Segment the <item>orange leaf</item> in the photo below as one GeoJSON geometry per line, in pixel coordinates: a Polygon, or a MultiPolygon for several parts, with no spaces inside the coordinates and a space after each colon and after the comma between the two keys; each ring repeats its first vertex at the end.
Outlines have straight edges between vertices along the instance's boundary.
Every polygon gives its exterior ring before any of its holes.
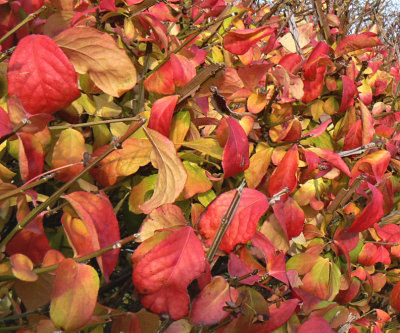
{"type": "Polygon", "coordinates": [[[225,36],[223,40],[223,47],[227,50],[234,54],[241,55],[245,54],[248,50],[260,40],[265,37],[272,34],[274,31],[274,29],[267,27],[259,27],[261,28],[250,29],[246,29],[231,31],[227,34],[225,36]]]}
{"type": "Polygon", "coordinates": [[[12,272],[17,279],[24,281],[35,281],[39,278],[37,274],[33,272],[33,264],[31,260],[26,256],[23,254],[18,253],[10,256],[10,260],[12,272]]]}
{"type": "Polygon", "coordinates": [[[196,76],[196,71],[195,67],[192,62],[185,57],[181,55],[177,55],[173,53],[171,55],[171,62],[173,74],[174,82],[177,88],[181,88],[184,86],[192,79],[196,76]]]}
{"type": "Polygon", "coordinates": [[[99,278],[95,269],[88,265],[78,264],[74,260],[69,258],[62,261],[59,265],[57,269],[52,298],[50,306],[50,318],[57,327],[63,330],[77,330],[86,324],[90,319],[95,309],[99,287],[99,278]]]}
{"type": "Polygon", "coordinates": [[[140,236],[137,241],[143,241],[154,235],[155,231],[162,229],[166,229],[179,226],[182,227],[186,225],[186,219],[183,213],[181,208],[175,205],[171,204],[165,204],[153,210],[145,219],[142,223],[139,230],[140,236]]]}
{"type": "Polygon", "coordinates": [[[216,276],[209,284],[204,287],[201,292],[193,301],[189,318],[191,323],[197,326],[207,326],[216,324],[228,316],[230,314],[223,309],[227,302],[235,302],[238,297],[238,293],[235,289],[230,287],[226,279],[221,276],[216,276]]]}
{"type": "Polygon", "coordinates": [[[111,96],[118,97],[135,86],[137,79],[137,73],[135,67],[124,49],[120,48],[113,38],[109,34],[90,27],[76,26],[63,31],[56,36],[54,40],[61,48],[72,62],[77,72],[81,74],[88,73],[91,79],[102,91],[111,96]]]}
{"type": "Polygon", "coordinates": [[[361,49],[382,45],[380,41],[376,36],[376,34],[369,32],[364,32],[366,33],[350,35],[344,38],[337,46],[335,51],[335,55],[338,56],[361,49]]]}
{"type": "Polygon", "coordinates": [[[133,274],[133,282],[138,292],[142,294],[142,304],[151,311],[157,313],[168,313],[173,320],[180,319],[187,315],[189,308],[189,297],[187,293],[187,287],[191,281],[202,274],[205,270],[205,254],[201,243],[191,227],[185,227],[176,231],[157,245],[140,259],[135,268],[133,274]]]}
{"type": "Polygon", "coordinates": [[[305,216],[304,212],[293,198],[290,197],[284,202],[281,200],[276,203],[273,207],[274,212],[276,216],[281,224],[287,235],[289,240],[294,237],[297,237],[302,231],[305,220],[305,216]]]}
{"type": "Polygon", "coordinates": [[[270,196],[272,196],[282,190],[283,188],[288,187],[289,189],[289,194],[294,191],[297,185],[297,181],[296,174],[297,171],[299,158],[297,145],[294,145],[291,149],[287,151],[285,155],[272,174],[269,180],[268,189],[270,196]]]}
{"type": "Polygon", "coordinates": [[[390,305],[398,312],[400,312],[400,282],[397,282],[390,294],[389,301],[390,305]]]}
{"type": "Polygon", "coordinates": [[[367,155],[362,158],[355,163],[351,172],[352,179],[354,179],[361,174],[365,174],[369,175],[377,182],[382,181],[382,177],[386,171],[390,161],[391,156],[389,152],[385,150],[378,150],[367,155]]]}
{"type": "MultiPolygon", "coordinates": [[[[94,250],[100,249],[112,244],[120,239],[119,225],[114,212],[113,207],[107,196],[103,193],[95,194],[81,191],[77,191],[69,194],[64,197],[72,206],[79,216],[84,224],[85,234],[90,234],[90,241],[94,250]]],[[[97,257],[97,261],[104,275],[106,281],[108,281],[110,276],[114,269],[117,263],[119,254],[119,249],[115,249],[97,257]]],[[[64,227],[72,233],[75,233],[75,237],[70,239],[71,242],[77,239],[77,234],[80,230],[74,230],[68,227],[72,224],[65,224],[64,227]]],[[[75,245],[79,250],[80,248],[75,241],[75,245]]]]}
{"type": "Polygon", "coordinates": [[[184,198],[187,199],[192,197],[198,193],[202,193],[206,192],[212,188],[212,183],[206,175],[206,173],[204,169],[200,167],[196,164],[188,161],[184,161],[183,163],[187,172],[188,177],[185,184],[184,191],[184,198]]]}
{"type": "MultiPolygon", "coordinates": [[[[128,176],[137,172],[140,167],[150,163],[150,155],[153,148],[149,140],[129,138],[123,143],[122,148],[114,151],[99,163],[98,167],[91,169],[90,173],[102,186],[109,186],[115,184],[119,176],[128,176]]],[[[104,146],[96,150],[92,156],[95,157],[101,154],[109,146],[104,146]]]]}
{"type": "Polygon", "coordinates": [[[147,128],[146,133],[153,146],[151,157],[152,164],[159,170],[157,179],[153,195],[151,198],[140,206],[143,212],[147,214],[156,208],[166,203],[173,203],[183,190],[187,177],[186,169],[178,156],[174,144],[169,139],[155,131],[147,128]]]}
{"type": "Polygon", "coordinates": [[[169,94],[173,94],[175,90],[174,78],[172,66],[171,61],[167,61],[164,65],[155,72],[145,79],[143,83],[144,86],[148,91],[166,95],[169,94]]]}
{"type": "MultiPolygon", "coordinates": [[[[244,244],[252,238],[256,230],[260,217],[265,213],[269,206],[266,196],[260,192],[256,190],[248,188],[243,189],[242,196],[233,219],[224,236],[221,242],[219,249],[229,253],[238,244],[244,244]]],[[[213,239],[218,228],[222,218],[228,209],[237,190],[232,190],[221,194],[208,206],[206,211],[202,214],[198,225],[199,231],[205,239],[207,246],[210,246],[213,239]]]]}
{"type": "Polygon", "coordinates": [[[361,119],[362,121],[362,145],[365,145],[371,142],[373,138],[374,134],[374,121],[370,111],[368,109],[360,100],[361,119]]]}
{"type": "MultiPolygon", "coordinates": [[[[83,135],[78,131],[70,128],[62,131],[58,140],[54,148],[52,158],[52,164],[53,168],[57,168],[71,164],[83,161],[84,153],[87,152],[85,145],[85,141],[83,135]]],[[[56,178],[61,181],[66,182],[75,177],[78,173],[82,171],[84,167],[82,163],[63,169],[57,173],[56,178]]]]}

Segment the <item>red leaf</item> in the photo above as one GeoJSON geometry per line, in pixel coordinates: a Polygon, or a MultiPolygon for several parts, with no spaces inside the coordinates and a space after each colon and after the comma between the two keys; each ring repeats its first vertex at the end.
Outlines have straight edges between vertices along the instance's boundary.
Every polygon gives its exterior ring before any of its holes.
{"type": "Polygon", "coordinates": [[[390,294],[389,302],[392,307],[398,312],[400,312],[400,282],[397,282],[390,294]]]}
{"type": "Polygon", "coordinates": [[[222,158],[222,164],[224,171],[224,177],[225,179],[233,176],[245,170],[249,167],[250,160],[249,159],[249,145],[246,133],[239,123],[234,119],[229,117],[221,119],[221,123],[226,122],[229,132],[227,142],[226,142],[222,158]]]}
{"type": "Polygon", "coordinates": [[[44,0],[21,0],[20,2],[23,9],[26,14],[28,14],[32,13],[36,11],[43,6],[44,0]]]}
{"type": "Polygon", "coordinates": [[[168,96],[158,99],[153,105],[151,111],[150,119],[149,120],[148,127],[157,131],[167,137],[169,136],[172,118],[177,100],[178,102],[179,95],[172,95],[168,96]]]}
{"type": "Polygon", "coordinates": [[[196,326],[208,326],[216,324],[228,316],[230,314],[223,309],[227,302],[235,302],[238,297],[238,293],[235,289],[230,287],[226,279],[221,276],[216,276],[201,292],[193,301],[190,316],[189,315],[190,322],[196,326]]]}
{"type": "MultiPolygon", "coordinates": [[[[244,263],[239,257],[232,253],[231,252],[230,257],[230,258],[228,262],[228,271],[231,278],[236,277],[240,277],[245,275],[248,274],[253,271],[253,270],[244,263]]],[[[254,275],[246,278],[240,281],[241,284],[253,285],[258,282],[260,281],[260,276],[256,275],[254,275]]]]}
{"type": "MultiPolygon", "coordinates": [[[[70,203],[91,232],[92,244],[95,250],[103,248],[119,240],[120,238],[119,226],[111,203],[108,198],[104,193],[96,194],[80,191],[76,191],[63,197],[70,203]]],[[[97,257],[98,263],[104,275],[106,281],[108,281],[110,276],[114,269],[117,263],[120,249],[115,249],[97,257]]]]}
{"type": "Polygon", "coordinates": [[[240,78],[243,81],[245,88],[254,92],[258,86],[260,82],[265,76],[268,70],[268,69],[272,67],[272,64],[266,63],[268,64],[255,64],[248,66],[244,66],[238,67],[237,72],[240,78]]]}
{"type": "Polygon", "coordinates": [[[47,36],[41,35],[29,35],[20,41],[9,62],[7,78],[8,80],[8,92],[9,96],[18,95],[23,105],[28,112],[32,114],[41,113],[52,113],[61,109],[69,105],[80,96],[80,92],[78,88],[77,77],[74,67],[66,56],[53,40],[47,36]]]}
{"type": "Polygon", "coordinates": [[[391,155],[388,151],[384,150],[379,150],[365,156],[356,162],[351,172],[352,179],[354,179],[361,174],[366,174],[374,177],[376,182],[382,182],[382,177],[386,171],[389,164],[391,155]]]}
{"type": "Polygon", "coordinates": [[[346,134],[344,142],[344,150],[349,150],[354,149],[361,146],[362,142],[362,122],[361,120],[357,120],[351,127],[347,134],[346,134]]]}
{"type": "Polygon", "coordinates": [[[4,109],[0,107],[0,138],[7,135],[12,133],[13,131],[10,120],[8,114],[4,109]]]}
{"type": "Polygon", "coordinates": [[[281,200],[276,203],[273,207],[274,212],[279,221],[286,232],[289,240],[294,237],[298,236],[302,232],[305,219],[305,215],[303,211],[294,199],[288,196],[288,199],[284,202],[281,200]]]}
{"type": "Polygon", "coordinates": [[[381,193],[374,185],[368,184],[368,186],[372,193],[372,197],[371,200],[361,213],[357,217],[348,230],[348,232],[360,232],[366,230],[381,219],[383,215],[383,197],[381,193]]]}
{"type": "MultiPolygon", "coordinates": [[[[241,199],[233,219],[221,242],[219,249],[229,253],[238,244],[244,244],[252,238],[256,230],[260,217],[265,213],[269,206],[266,196],[260,192],[256,190],[248,188],[244,188],[241,199]]],[[[213,239],[218,228],[222,218],[228,209],[237,190],[232,190],[221,194],[208,206],[206,211],[202,214],[198,225],[199,231],[206,240],[207,246],[210,246],[213,239]]]]}
{"type": "Polygon", "coordinates": [[[205,269],[205,257],[202,245],[191,227],[185,227],[176,231],[157,245],[140,259],[135,268],[133,274],[133,282],[137,290],[143,295],[142,304],[151,311],[157,313],[168,313],[173,320],[180,319],[187,315],[189,308],[189,297],[187,293],[187,287],[191,281],[201,275],[205,269]]]}
{"type": "Polygon", "coordinates": [[[290,299],[282,303],[281,303],[279,307],[275,304],[269,307],[269,320],[252,331],[252,333],[264,333],[271,332],[280,327],[291,317],[295,310],[299,302],[299,299],[290,299]]]}
{"type": "Polygon", "coordinates": [[[335,51],[335,55],[338,56],[361,49],[366,48],[382,45],[380,41],[376,36],[376,34],[369,32],[360,34],[356,34],[345,37],[337,46],[335,51]]]}
{"type": "Polygon", "coordinates": [[[36,136],[30,133],[18,133],[19,140],[19,165],[21,174],[21,178],[25,181],[30,179],[41,174],[44,166],[44,154],[43,149],[39,141],[36,136]]]}
{"type": "Polygon", "coordinates": [[[254,29],[246,29],[231,31],[227,34],[225,36],[223,40],[223,47],[227,50],[234,54],[241,55],[245,54],[248,50],[260,40],[265,37],[272,34],[275,31],[269,27],[261,27],[254,29]]]}
{"type": "Polygon", "coordinates": [[[324,318],[320,317],[312,317],[302,324],[297,331],[297,333],[318,333],[322,332],[327,333],[334,333],[335,331],[331,328],[329,324],[324,318]]]}
{"type": "Polygon", "coordinates": [[[324,79],[326,70],[326,66],[321,66],[316,69],[316,73],[315,80],[308,80],[306,79],[303,81],[304,85],[304,94],[302,98],[303,103],[308,103],[312,101],[320,96],[323,90],[324,84],[324,79]]]}
{"type": "Polygon", "coordinates": [[[341,157],[336,153],[327,149],[319,148],[309,148],[308,150],[314,153],[319,157],[325,160],[341,171],[348,176],[351,177],[351,175],[350,171],[348,167],[341,157]]]}
{"type": "Polygon", "coordinates": [[[38,216],[32,221],[22,230],[13,237],[6,247],[6,252],[10,255],[21,253],[25,255],[31,259],[34,264],[38,264],[42,262],[45,255],[51,248],[48,240],[43,228],[43,217],[45,213],[43,213],[38,216]]]}
{"type": "Polygon", "coordinates": [[[50,306],[50,317],[55,325],[63,330],[76,331],[87,323],[90,319],[94,311],[96,304],[99,285],[99,278],[95,269],[88,265],[79,264],[69,258],[62,261],[59,265],[57,269],[52,298],[50,306]]]}
{"type": "Polygon", "coordinates": [[[170,58],[173,72],[174,82],[176,86],[180,88],[184,86],[192,79],[196,76],[196,71],[195,67],[192,62],[185,57],[180,55],[177,55],[173,53],[170,58]]]}
{"type": "Polygon", "coordinates": [[[294,191],[297,185],[297,181],[296,174],[297,171],[299,158],[297,145],[294,145],[291,149],[287,151],[285,155],[278,165],[272,174],[269,180],[268,189],[269,195],[272,196],[282,190],[283,188],[288,187],[289,189],[289,194],[294,191]]]}
{"type": "Polygon", "coordinates": [[[100,0],[100,9],[103,10],[113,11],[113,12],[117,11],[116,5],[115,4],[115,0],[100,0]]]}
{"type": "Polygon", "coordinates": [[[338,112],[340,113],[345,111],[349,108],[354,105],[354,97],[358,95],[358,91],[355,85],[353,80],[348,77],[344,75],[342,75],[343,87],[341,104],[339,109],[338,112]]]}
{"type": "Polygon", "coordinates": [[[328,119],[321,124],[310,131],[306,134],[306,136],[317,137],[323,134],[327,128],[332,122],[332,119],[328,119]]]}
{"type": "Polygon", "coordinates": [[[166,95],[169,94],[173,94],[175,90],[175,86],[174,82],[173,71],[171,61],[168,61],[160,68],[155,72],[145,79],[143,83],[144,86],[148,91],[166,95]]]}

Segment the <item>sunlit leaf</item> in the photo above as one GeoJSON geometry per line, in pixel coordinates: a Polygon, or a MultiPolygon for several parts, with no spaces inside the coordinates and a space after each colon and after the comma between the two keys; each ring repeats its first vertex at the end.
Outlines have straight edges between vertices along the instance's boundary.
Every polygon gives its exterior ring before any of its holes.
{"type": "MultiPolygon", "coordinates": [[[[260,218],[270,206],[265,195],[258,191],[250,188],[244,188],[241,199],[233,219],[222,240],[219,248],[224,251],[229,253],[238,244],[245,243],[252,238],[256,230],[260,218]]],[[[232,190],[221,194],[208,206],[206,211],[202,214],[198,225],[199,231],[205,239],[207,245],[210,246],[212,241],[224,215],[228,209],[237,190],[232,190]]]]}
{"type": "Polygon", "coordinates": [[[382,44],[379,40],[374,33],[366,32],[367,33],[349,35],[342,40],[337,46],[335,51],[335,55],[338,56],[361,49],[382,45],[382,44]]]}
{"type": "Polygon", "coordinates": [[[79,264],[71,259],[66,259],[59,264],[56,273],[56,277],[50,307],[50,318],[57,327],[64,330],[77,330],[86,324],[90,320],[95,308],[99,286],[99,278],[95,269],[88,265],[79,264]]]}
{"type": "Polygon", "coordinates": [[[31,114],[44,113],[52,113],[65,107],[80,96],[80,91],[78,90],[77,77],[74,68],[68,58],[52,39],[47,36],[41,35],[29,35],[20,41],[9,62],[7,78],[9,96],[18,95],[25,109],[31,114]]]}
{"type": "Polygon", "coordinates": [[[26,256],[23,254],[18,253],[10,256],[10,260],[12,272],[17,279],[24,281],[35,281],[39,278],[37,274],[33,272],[33,264],[31,260],[26,256]]]}
{"type": "Polygon", "coordinates": [[[133,273],[133,283],[140,294],[142,294],[142,304],[153,312],[158,313],[168,313],[173,320],[181,319],[188,314],[189,308],[189,297],[186,289],[190,282],[201,274],[205,269],[205,254],[201,243],[191,227],[185,227],[176,231],[159,243],[141,258],[135,267],[133,273]]]}
{"type": "MultiPolygon", "coordinates": [[[[89,234],[91,244],[94,250],[100,249],[112,244],[120,239],[119,225],[114,212],[113,207],[107,196],[103,193],[97,194],[93,194],[88,192],[78,191],[66,195],[65,198],[72,206],[84,223],[80,228],[85,228],[85,234],[89,234]]],[[[113,271],[118,261],[119,249],[114,249],[111,251],[107,252],[102,255],[97,257],[97,261],[107,282],[109,277],[113,271]]],[[[70,224],[71,228],[67,230],[72,233],[79,233],[80,229],[74,230],[74,225],[70,224]]],[[[82,253],[77,253],[78,257],[82,253]]],[[[70,238],[71,242],[75,239],[70,238]]]]}
{"type": "Polygon", "coordinates": [[[268,187],[268,191],[271,196],[277,193],[286,187],[290,188],[289,189],[289,193],[293,192],[297,185],[297,179],[296,175],[297,171],[299,158],[297,145],[294,145],[291,149],[287,151],[285,155],[279,164],[270,177],[268,187]]]}
{"type": "Polygon", "coordinates": [[[26,181],[42,173],[44,165],[44,154],[43,149],[38,139],[33,134],[29,133],[18,133],[19,141],[19,165],[21,174],[21,178],[26,181]]]}
{"type": "Polygon", "coordinates": [[[184,188],[187,177],[186,170],[182,162],[177,155],[174,144],[166,137],[153,130],[147,129],[148,136],[153,146],[153,150],[151,156],[152,163],[159,171],[153,195],[150,199],[141,205],[140,207],[144,213],[148,213],[165,203],[171,203],[175,201],[184,188]]]}
{"type": "Polygon", "coordinates": [[[159,99],[153,104],[149,121],[148,127],[159,132],[167,137],[169,136],[172,118],[175,107],[179,97],[179,95],[172,95],[159,99]]]}
{"type": "Polygon", "coordinates": [[[136,70],[130,59],[124,50],[120,48],[110,35],[90,27],[76,26],[63,31],[53,39],[61,48],[73,64],[77,72],[81,74],[88,73],[92,81],[102,90],[111,96],[118,97],[135,86],[137,79],[136,70]]]}
{"type": "Polygon", "coordinates": [[[52,162],[53,168],[57,168],[71,164],[80,163],[61,170],[57,173],[56,178],[61,181],[65,182],[75,177],[78,173],[82,171],[84,167],[82,162],[84,155],[86,151],[85,142],[83,135],[78,131],[70,128],[62,131],[58,140],[54,148],[52,158],[52,162]]]}

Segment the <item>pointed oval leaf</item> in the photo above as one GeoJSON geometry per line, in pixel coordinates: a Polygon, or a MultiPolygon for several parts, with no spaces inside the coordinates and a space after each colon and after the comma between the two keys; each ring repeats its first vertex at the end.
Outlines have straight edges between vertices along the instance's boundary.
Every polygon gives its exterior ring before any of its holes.
{"type": "Polygon", "coordinates": [[[252,188],[256,188],[260,183],[267,172],[271,160],[272,152],[273,154],[273,149],[264,144],[259,144],[256,152],[250,159],[249,168],[245,170],[244,174],[245,176],[248,187],[252,188]]]}
{"type": "Polygon", "coordinates": [[[343,87],[341,104],[339,109],[338,112],[340,113],[345,111],[349,108],[354,105],[354,97],[358,95],[358,91],[355,84],[353,80],[348,77],[349,76],[342,75],[343,87]]]}
{"type": "Polygon", "coordinates": [[[357,161],[354,165],[351,171],[352,179],[354,179],[361,174],[366,174],[375,177],[376,182],[382,182],[382,177],[386,171],[390,161],[391,156],[389,152],[385,150],[378,150],[367,155],[357,161]]]}
{"type": "Polygon", "coordinates": [[[253,29],[246,29],[231,31],[227,34],[225,36],[223,40],[223,47],[227,50],[234,54],[241,55],[245,54],[248,50],[260,40],[265,37],[272,34],[275,30],[267,26],[253,29]]]}
{"type": "Polygon", "coordinates": [[[44,165],[44,154],[42,146],[36,136],[30,133],[18,133],[19,141],[19,165],[21,174],[21,178],[25,181],[37,176],[42,173],[44,165]]]}
{"type": "Polygon", "coordinates": [[[153,151],[151,157],[152,164],[159,170],[157,179],[153,195],[151,198],[140,206],[143,212],[147,214],[156,208],[166,203],[173,203],[183,190],[187,177],[186,169],[177,154],[174,144],[167,138],[161,134],[148,128],[146,132],[153,146],[153,151]]]}
{"type": "Polygon", "coordinates": [[[275,214],[279,221],[282,225],[287,234],[289,240],[294,237],[297,237],[302,231],[305,220],[305,216],[304,212],[293,198],[290,197],[284,202],[281,200],[274,205],[273,208],[275,214]]]}
{"type": "Polygon", "coordinates": [[[196,71],[195,67],[192,62],[182,55],[178,55],[173,53],[171,55],[171,64],[173,72],[174,84],[179,88],[183,87],[191,80],[196,76],[196,71]]]}
{"type": "Polygon", "coordinates": [[[228,138],[225,145],[223,154],[222,159],[222,164],[224,171],[224,178],[228,178],[233,176],[245,170],[249,167],[250,160],[249,159],[249,145],[247,136],[241,125],[234,119],[229,117],[224,119],[220,122],[226,122],[228,130],[228,138]]]}
{"type": "Polygon", "coordinates": [[[31,114],[42,113],[52,113],[61,109],[69,105],[80,96],[75,69],[67,57],[52,39],[47,36],[41,35],[29,35],[21,40],[17,46],[11,57],[7,72],[8,92],[9,96],[18,95],[25,109],[31,114]]]}
{"type": "Polygon", "coordinates": [[[366,145],[371,142],[372,142],[374,135],[375,132],[374,127],[374,120],[371,113],[365,105],[360,100],[360,106],[362,125],[362,145],[366,145]]]}
{"type": "Polygon", "coordinates": [[[85,140],[83,136],[79,131],[70,128],[62,131],[58,140],[54,148],[52,158],[52,164],[53,168],[57,168],[65,166],[71,164],[80,163],[61,170],[57,173],[56,178],[62,182],[66,182],[75,177],[78,173],[82,171],[84,167],[82,162],[85,152],[87,152],[85,145],[85,140]]]}
{"type": "MultiPolygon", "coordinates": [[[[119,225],[111,203],[108,198],[104,193],[96,194],[80,191],[76,191],[63,197],[70,203],[90,232],[92,237],[92,244],[95,250],[102,248],[112,244],[120,239],[119,225]]],[[[120,249],[114,249],[96,258],[107,282],[114,269],[117,263],[120,249]]]]}
{"type": "Polygon", "coordinates": [[[33,264],[31,260],[26,256],[24,254],[16,253],[18,254],[11,255],[10,258],[11,268],[14,275],[17,279],[30,282],[35,281],[39,278],[37,274],[33,272],[33,264]]]}
{"type": "Polygon", "coordinates": [[[196,164],[188,161],[184,161],[183,163],[187,172],[188,177],[184,189],[184,198],[187,199],[192,197],[198,193],[203,193],[209,191],[212,187],[212,183],[208,177],[207,177],[205,169],[201,168],[196,164]]]}
{"type": "Polygon", "coordinates": [[[368,183],[368,186],[372,193],[372,197],[371,200],[364,209],[357,217],[348,230],[348,232],[360,232],[365,230],[372,226],[377,222],[383,217],[383,196],[381,192],[374,186],[368,183]]]}
{"type": "Polygon", "coordinates": [[[157,131],[167,137],[169,136],[172,118],[177,101],[178,101],[179,95],[170,95],[172,96],[167,96],[157,100],[153,105],[151,111],[148,127],[152,129],[157,131]]]}
{"type": "Polygon", "coordinates": [[[398,312],[400,312],[400,282],[397,282],[390,294],[389,302],[392,307],[398,312]]]}
{"type": "Polygon", "coordinates": [[[238,297],[238,292],[230,286],[226,279],[221,276],[216,276],[208,285],[204,287],[201,292],[193,301],[189,318],[190,322],[196,326],[208,326],[216,324],[228,316],[230,314],[223,309],[227,302],[235,302],[238,297]]]}
{"type": "Polygon", "coordinates": [[[90,319],[95,309],[99,287],[99,278],[95,269],[88,265],[78,264],[74,260],[69,258],[62,261],[57,268],[53,292],[50,307],[50,318],[57,327],[64,330],[77,330],[86,324],[90,319]]]}
{"type": "Polygon", "coordinates": [[[299,158],[297,145],[294,145],[291,149],[287,151],[285,155],[276,168],[272,174],[269,180],[268,189],[269,194],[272,196],[280,191],[286,187],[290,188],[289,189],[289,194],[294,191],[297,185],[297,179],[296,175],[297,171],[299,158]]]}
{"type": "Polygon", "coordinates": [[[60,33],[54,39],[72,62],[77,72],[81,74],[88,73],[92,81],[105,93],[115,97],[118,97],[135,86],[137,81],[137,75],[135,67],[124,50],[120,48],[114,40],[109,34],[90,27],[75,26],[60,33]]]}
{"type": "Polygon", "coordinates": [[[143,84],[146,90],[160,94],[172,94],[175,92],[175,88],[173,72],[171,61],[167,61],[166,63],[155,72],[150,75],[149,77],[144,80],[143,84]]]}
{"type": "Polygon", "coordinates": [[[307,150],[311,151],[334,166],[340,170],[345,174],[350,177],[351,175],[350,171],[348,167],[341,157],[336,153],[327,149],[319,148],[308,148],[307,150]]]}
{"type": "Polygon", "coordinates": [[[202,244],[195,234],[191,227],[185,227],[176,231],[157,245],[140,259],[133,272],[133,282],[137,290],[143,295],[142,304],[151,311],[157,313],[168,313],[173,320],[180,319],[187,315],[189,308],[189,297],[187,293],[187,287],[191,281],[202,274],[205,269],[205,256],[202,244]]]}
{"type": "Polygon", "coordinates": [[[349,35],[342,40],[337,46],[335,51],[335,55],[338,56],[361,49],[366,48],[382,45],[381,41],[378,39],[374,33],[366,32],[367,33],[349,35]]]}
{"type": "MultiPolygon", "coordinates": [[[[114,185],[118,177],[131,175],[137,172],[140,167],[146,165],[150,162],[150,155],[153,148],[149,140],[129,138],[123,143],[122,148],[114,151],[101,161],[96,168],[90,169],[90,174],[103,186],[107,186],[114,185]]],[[[100,155],[108,146],[97,148],[92,157],[100,155]]]]}
{"type": "MultiPolygon", "coordinates": [[[[268,199],[264,194],[256,190],[248,188],[244,188],[240,201],[233,219],[224,236],[221,242],[219,249],[229,253],[238,244],[244,244],[252,238],[256,231],[259,220],[269,207],[268,199]]],[[[208,206],[206,211],[202,214],[198,225],[199,231],[205,239],[207,246],[210,246],[212,241],[224,215],[228,209],[237,190],[231,190],[220,195],[208,206]]]]}
{"type": "Polygon", "coordinates": [[[154,235],[155,231],[162,229],[166,229],[179,226],[186,226],[186,219],[183,213],[181,208],[175,205],[171,204],[165,204],[153,210],[145,219],[142,223],[139,232],[140,235],[137,241],[143,241],[150,237],[154,235]]]}

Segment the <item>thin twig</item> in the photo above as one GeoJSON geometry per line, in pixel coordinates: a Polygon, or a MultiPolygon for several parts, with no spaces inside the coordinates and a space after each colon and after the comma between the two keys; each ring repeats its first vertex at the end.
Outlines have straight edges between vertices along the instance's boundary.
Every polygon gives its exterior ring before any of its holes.
{"type": "Polygon", "coordinates": [[[1,44],[8,38],[17,31],[23,26],[33,20],[39,15],[47,8],[46,5],[44,5],[36,11],[30,14],[23,20],[9,31],[4,35],[0,38],[0,44],[1,44]]]}
{"type": "Polygon", "coordinates": [[[246,183],[244,178],[239,187],[238,187],[234,197],[228,209],[222,218],[220,224],[210,248],[207,253],[206,259],[211,263],[224,236],[227,230],[235,215],[237,209],[239,205],[244,187],[246,183]]]}
{"type": "Polygon", "coordinates": [[[97,121],[83,123],[73,124],[60,125],[50,126],[47,128],[50,130],[62,130],[72,128],[79,128],[95,126],[105,124],[115,123],[129,121],[133,121],[138,120],[138,119],[137,115],[136,117],[131,117],[115,119],[112,119],[97,121]]]}

